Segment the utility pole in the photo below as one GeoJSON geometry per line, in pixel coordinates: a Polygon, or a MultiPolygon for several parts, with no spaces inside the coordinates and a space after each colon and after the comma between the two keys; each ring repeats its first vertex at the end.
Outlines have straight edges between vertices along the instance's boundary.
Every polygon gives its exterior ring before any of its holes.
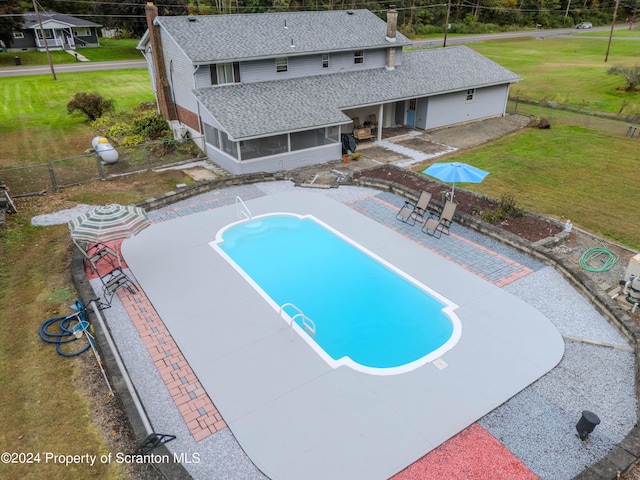
{"type": "Polygon", "coordinates": [[[47,40],[45,34],[37,4],[36,0],[33,0],[33,4],[37,19],[39,26],[42,39],[44,42],[48,60],[52,74],[53,80],[57,80],[50,53],[47,40]]]}
{"type": "Polygon", "coordinates": [[[444,29],[444,32],[443,47],[446,47],[447,35],[448,30],[449,26],[450,11],[451,5],[451,0],[448,0],[447,7],[447,11],[444,29]]]}
{"type": "Polygon", "coordinates": [[[618,7],[619,5],[619,0],[616,0],[613,16],[612,22],[609,39],[605,58],[604,62],[606,63],[608,59],[610,47],[616,19],[618,7]]]}

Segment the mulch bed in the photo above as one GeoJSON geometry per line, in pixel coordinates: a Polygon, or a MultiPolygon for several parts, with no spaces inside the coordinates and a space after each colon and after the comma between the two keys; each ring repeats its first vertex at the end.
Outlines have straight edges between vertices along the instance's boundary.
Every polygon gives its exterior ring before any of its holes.
{"type": "MultiPolygon", "coordinates": [[[[366,178],[377,179],[395,183],[418,192],[425,191],[431,193],[434,199],[442,201],[447,193],[451,193],[451,188],[447,185],[430,180],[428,177],[395,167],[386,165],[380,167],[354,173],[353,179],[366,178]]],[[[529,214],[523,216],[515,216],[494,225],[532,242],[544,239],[561,232],[562,228],[537,216],[529,214]]],[[[496,209],[500,203],[499,200],[487,198],[461,189],[456,189],[454,199],[457,204],[457,211],[480,218],[483,212],[496,209]]]]}

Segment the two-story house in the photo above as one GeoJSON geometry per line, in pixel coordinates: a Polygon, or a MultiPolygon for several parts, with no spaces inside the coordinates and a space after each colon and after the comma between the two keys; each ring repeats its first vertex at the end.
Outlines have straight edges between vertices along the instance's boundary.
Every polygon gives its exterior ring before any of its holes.
{"type": "Polygon", "coordinates": [[[396,30],[397,13],[393,8],[387,12],[387,23],[368,10],[219,15],[211,16],[157,16],[156,6],[147,3],[148,29],[138,46],[148,61],[152,81],[160,109],[181,136],[188,132],[213,161],[235,174],[262,171],[279,171],[340,159],[342,152],[341,134],[353,132],[354,124],[376,123],[375,135],[380,140],[383,128],[405,125],[427,130],[448,125],[504,115],[510,84],[519,81],[520,77],[467,47],[404,51],[412,42],[396,30]]]}

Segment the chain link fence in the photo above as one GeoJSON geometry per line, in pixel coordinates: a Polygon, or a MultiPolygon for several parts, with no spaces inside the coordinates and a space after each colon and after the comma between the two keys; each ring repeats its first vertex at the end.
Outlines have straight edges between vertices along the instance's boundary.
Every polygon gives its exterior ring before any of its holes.
{"type": "MultiPolygon", "coordinates": [[[[104,165],[95,154],[90,154],[58,160],[54,160],[41,164],[0,170],[0,177],[13,197],[37,194],[59,188],[132,173],[147,171],[160,167],[198,159],[203,161],[202,153],[191,140],[181,143],[166,141],[149,142],[133,147],[117,147],[119,158],[116,163],[104,165]]],[[[640,139],[640,116],[619,114],[579,108],[554,102],[533,100],[520,97],[513,97],[508,100],[507,112],[538,118],[547,118],[552,125],[576,125],[617,135],[640,139]]]]}
{"type": "Polygon", "coordinates": [[[40,164],[0,170],[0,177],[13,197],[33,195],[60,188],[139,172],[150,171],[156,168],[192,161],[205,160],[201,152],[192,141],[178,142],[166,141],[148,142],[134,147],[117,147],[118,159],[116,163],[110,164],[104,164],[95,153],[58,160],[53,160],[40,164]]]}
{"type": "Polygon", "coordinates": [[[582,109],[573,105],[566,105],[555,102],[530,100],[519,97],[514,97],[509,99],[506,112],[519,114],[539,118],[547,118],[552,125],[575,125],[594,130],[602,131],[607,133],[635,138],[640,138],[640,116],[635,114],[631,115],[619,114],[595,110],[582,109]]]}

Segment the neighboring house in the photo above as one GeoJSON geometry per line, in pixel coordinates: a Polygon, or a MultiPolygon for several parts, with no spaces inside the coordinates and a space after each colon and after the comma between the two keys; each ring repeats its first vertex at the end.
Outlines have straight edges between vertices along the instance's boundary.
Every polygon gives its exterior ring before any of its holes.
{"type": "Polygon", "coordinates": [[[522,80],[517,75],[466,47],[454,47],[416,51],[402,51],[412,42],[396,31],[397,11],[389,10],[386,23],[368,10],[196,16],[157,16],[157,8],[148,2],[146,9],[149,28],[138,45],[148,62],[153,85],[161,111],[172,124],[176,136],[190,135],[214,162],[235,174],[262,171],[279,171],[339,159],[342,154],[341,134],[352,133],[355,123],[376,122],[375,137],[380,140],[383,128],[406,125],[426,130],[505,114],[510,84],[522,80]]]}
{"type": "Polygon", "coordinates": [[[75,49],[79,47],[99,47],[98,34],[98,29],[101,25],[82,19],[54,12],[40,12],[41,29],[36,12],[28,12],[23,14],[24,22],[21,29],[13,32],[13,42],[8,51],[45,51],[47,46],[49,50],[75,49]]]}

